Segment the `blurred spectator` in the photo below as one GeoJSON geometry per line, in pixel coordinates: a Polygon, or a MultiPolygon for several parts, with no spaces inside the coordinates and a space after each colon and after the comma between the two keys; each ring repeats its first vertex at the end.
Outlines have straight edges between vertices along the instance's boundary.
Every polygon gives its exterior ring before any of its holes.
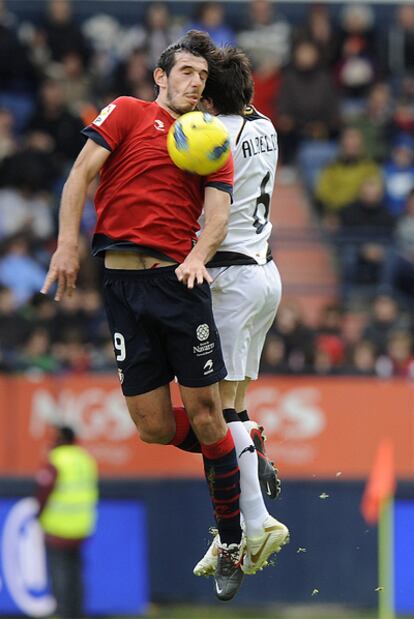
{"type": "Polygon", "coordinates": [[[413,340],[409,332],[404,330],[399,330],[391,333],[388,338],[385,354],[379,357],[377,364],[377,372],[382,378],[395,377],[414,378],[414,367],[413,340]]]}
{"type": "Polygon", "coordinates": [[[331,335],[338,336],[341,340],[341,333],[343,321],[343,309],[340,304],[333,303],[329,303],[322,308],[318,322],[317,329],[318,335],[331,335]]]}
{"type": "Polygon", "coordinates": [[[231,27],[226,23],[225,19],[224,6],[222,2],[208,1],[204,2],[200,2],[196,4],[195,14],[193,22],[185,28],[206,31],[217,45],[235,44],[235,36],[231,27]]]}
{"type": "Polygon", "coordinates": [[[348,361],[343,370],[344,374],[355,376],[376,376],[376,357],[374,344],[367,340],[363,340],[356,343],[350,352],[348,361]]]}
{"type": "Polygon", "coordinates": [[[331,353],[333,352],[329,345],[325,341],[315,342],[315,347],[313,365],[308,371],[311,373],[322,376],[333,375],[337,373],[337,369],[334,360],[334,356],[336,356],[331,353]]]}
{"type": "Polygon", "coordinates": [[[364,145],[366,156],[378,162],[384,161],[387,157],[391,130],[391,122],[393,110],[393,102],[391,96],[391,90],[388,84],[384,82],[380,82],[373,85],[370,90],[363,108],[352,120],[352,126],[358,129],[361,133],[364,145]]]}
{"type": "Polygon", "coordinates": [[[321,4],[314,4],[310,6],[305,24],[299,27],[295,37],[296,41],[307,40],[313,42],[318,48],[322,65],[328,69],[332,69],[336,60],[338,43],[337,38],[337,33],[332,23],[329,6],[321,4]]]}
{"type": "Polygon", "coordinates": [[[90,75],[93,81],[94,93],[100,95],[106,92],[112,80],[112,76],[121,55],[121,50],[118,48],[124,44],[125,33],[119,22],[114,16],[103,13],[95,13],[83,22],[82,26],[82,30],[93,52],[89,63],[90,75]]]}
{"type": "Polygon", "coordinates": [[[363,100],[374,81],[377,73],[375,62],[377,52],[374,25],[374,13],[371,6],[351,3],[344,6],[342,10],[341,21],[342,31],[339,44],[339,54],[336,69],[337,79],[344,96],[343,109],[345,114],[352,114],[360,109],[363,104],[363,100]]]}
{"type": "Polygon", "coordinates": [[[358,308],[352,307],[354,308],[347,308],[343,315],[341,330],[341,335],[345,345],[346,350],[352,349],[357,343],[361,341],[365,329],[369,319],[368,314],[366,309],[358,308]]]}
{"type": "Polygon", "coordinates": [[[400,309],[396,300],[391,296],[384,294],[378,294],[374,300],[372,306],[370,319],[363,333],[363,338],[371,342],[375,348],[376,352],[380,354],[385,354],[389,335],[394,331],[399,330],[408,326],[406,317],[400,314],[400,309]]]}
{"type": "Polygon", "coordinates": [[[260,366],[260,374],[278,374],[282,375],[291,373],[290,372],[289,366],[286,360],[286,349],[283,338],[274,334],[272,334],[267,337],[263,351],[260,366]]]}
{"type": "Polygon", "coordinates": [[[31,371],[36,370],[51,373],[55,373],[59,368],[58,362],[52,355],[50,351],[50,339],[47,329],[35,328],[31,333],[24,345],[22,350],[16,362],[18,371],[31,371]]]}
{"type": "Polygon", "coordinates": [[[27,188],[23,188],[19,190],[11,187],[0,189],[0,241],[6,239],[11,236],[23,232],[29,232],[34,239],[39,240],[44,240],[50,237],[54,230],[54,228],[50,198],[46,195],[39,194],[27,188]]]}
{"type": "Polygon", "coordinates": [[[385,163],[383,169],[383,174],[385,182],[386,196],[386,200],[387,206],[391,214],[396,217],[402,214],[408,196],[410,192],[414,187],[414,138],[406,134],[400,134],[393,142],[390,160],[385,163]]]}
{"type": "Polygon", "coordinates": [[[0,163],[6,157],[11,155],[16,152],[18,145],[13,131],[14,123],[14,119],[12,113],[5,108],[0,108],[0,163]]]}
{"type": "Polygon", "coordinates": [[[237,38],[238,45],[243,48],[252,60],[254,68],[264,62],[269,62],[276,63],[279,67],[284,66],[289,61],[290,55],[290,47],[291,27],[284,17],[278,16],[274,13],[274,9],[275,5],[268,0],[250,0],[249,5],[249,13],[246,20],[246,28],[240,32],[237,38]]]}
{"type": "Polygon", "coordinates": [[[343,313],[341,306],[334,304],[328,304],[323,308],[315,334],[315,352],[317,353],[314,359],[314,366],[316,366],[316,373],[334,373],[344,360],[345,354],[345,346],[343,341],[341,332],[343,313]]]}
{"type": "MultiPolygon", "coordinates": [[[[0,186],[11,187],[19,190],[28,199],[36,197],[42,200],[47,199],[46,193],[50,193],[62,170],[54,157],[52,140],[48,135],[40,132],[32,132],[25,140],[20,149],[5,158],[0,164],[0,186]]],[[[49,225],[43,232],[36,230],[36,235],[42,238],[51,233],[49,225]]]]}
{"type": "Polygon", "coordinates": [[[410,134],[413,138],[414,134],[414,110],[413,99],[412,97],[402,96],[395,102],[391,123],[391,130],[393,134],[403,133],[410,134]]]}
{"type": "Polygon", "coordinates": [[[92,366],[92,361],[90,353],[90,346],[85,345],[85,336],[82,329],[72,328],[68,328],[65,332],[62,331],[60,340],[52,347],[53,353],[60,365],[63,372],[70,373],[80,374],[91,370],[92,366]]]}
{"type": "Polygon", "coordinates": [[[314,338],[312,332],[304,323],[302,319],[300,308],[297,302],[291,300],[282,302],[274,323],[269,333],[278,335],[283,341],[285,349],[284,354],[284,362],[286,363],[290,373],[304,373],[312,367],[314,338]]]}
{"type": "Polygon", "coordinates": [[[114,356],[114,351],[113,342],[111,338],[109,338],[100,346],[93,349],[92,348],[90,360],[91,365],[90,367],[91,371],[96,372],[109,372],[113,373],[117,371],[116,362],[114,356]]]}
{"type": "MultiPolygon", "coordinates": [[[[326,142],[336,135],[339,126],[338,107],[338,102],[332,82],[328,72],[320,63],[319,51],[315,44],[310,41],[301,41],[296,46],[293,53],[293,65],[284,71],[278,99],[278,116],[277,125],[282,161],[288,165],[294,163],[299,144],[305,141],[326,142]]],[[[310,153],[310,161],[314,157],[310,153]]]]}
{"type": "Polygon", "coordinates": [[[72,50],[65,53],[62,58],[61,64],[60,79],[64,100],[68,108],[69,112],[78,117],[82,115],[85,108],[93,99],[91,78],[85,69],[84,61],[82,55],[76,50],[72,50]]]}
{"type": "Polygon", "coordinates": [[[388,74],[394,79],[400,79],[409,74],[414,70],[414,5],[407,3],[396,7],[395,12],[395,22],[388,31],[387,41],[387,45],[383,47],[387,53],[385,63],[388,74]]]}
{"type": "Polygon", "coordinates": [[[84,332],[84,322],[82,310],[82,290],[78,286],[73,292],[71,296],[66,296],[58,305],[58,309],[56,317],[50,326],[53,337],[53,341],[63,341],[66,335],[75,332],[76,338],[79,339],[79,334],[84,332]]]}
{"type": "MultiPolygon", "coordinates": [[[[40,90],[38,103],[33,115],[28,124],[27,131],[32,133],[35,132],[43,135],[50,140],[50,148],[62,164],[67,164],[74,160],[84,144],[84,139],[80,132],[83,128],[83,124],[80,119],[69,112],[67,108],[62,87],[58,81],[52,79],[48,79],[43,82],[40,90]]],[[[56,0],[60,2],[65,0],[56,0]]]]}
{"type": "Polygon", "coordinates": [[[88,341],[94,344],[99,344],[110,336],[110,334],[103,305],[101,296],[97,289],[87,289],[82,291],[81,292],[81,301],[82,331],[88,335],[88,341]]]}
{"type": "Polygon", "coordinates": [[[413,308],[414,298],[414,189],[412,189],[406,201],[405,211],[398,221],[395,229],[393,246],[389,250],[385,262],[380,283],[380,289],[401,299],[409,308],[413,308]]]}
{"type": "Polygon", "coordinates": [[[362,183],[367,179],[376,176],[380,177],[380,170],[376,163],[365,156],[361,132],[354,128],[345,128],[341,134],[340,145],[340,151],[336,159],[322,170],[316,184],[315,193],[316,205],[321,212],[326,215],[338,214],[341,209],[355,201],[359,194],[362,183]]]}
{"type": "Polygon", "coordinates": [[[6,3],[6,0],[0,0],[0,24],[10,30],[15,30],[18,24],[18,21],[16,15],[10,11],[6,3]]]}
{"type": "Polygon", "coordinates": [[[3,358],[5,353],[9,355],[14,353],[17,348],[22,345],[29,335],[33,327],[30,322],[18,308],[14,293],[12,289],[0,284],[0,351],[3,358]]]}
{"type": "Polygon", "coordinates": [[[47,330],[50,336],[52,342],[56,334],[54,331],[57,326],[57,322],[58,304],[54,301],[52,297],[37,292],[32,297],[29,304],[25,308],[25,315],[30,321],[34,329],[47,330]]]}
{"type": "Polygon", "coordinates": [[[148,58],[145,49],[135,49],[129,56],[125,62],[120,64],[114,75],[114,83],[112,88],[117,96],[126,95],[137,97],[137,90],[144,85],[150,85],[152,94],[154,93],[151,73],[148,67],[148,58]]]}
{"type": "Polygon", "coordinates": [[[281,81],[281,73],[277,62],[275,62],[270,58],[257,64],[253,72],[254,92],[253,105],[263,114],[269,118],[276,127],[277,121],[277,102],[281,81]]]}
{"type": "Polygon", "coordinates": [[[177,39],[180,35],[181,29],[178,25],[174,24],[173,17],[170,12],[167,2],[150,2],[147,6],[144,19],[142,24],[135,25],[122,33],[116,44],[116,47],[120,58],[125,59],[136,49],[145,49],[147,56],[147,61],[148,69],[152,70],[155,66],[162,51],[177,39]]]}
{"type": "Polygon", "coordinates": [[[340,213],[340,226],[338,232],[338,241],[339,257],[342,267],[342,285],[343,297],[346,301],[352,292],[356,292],[357,286],[363,285],[371,287],[379,283],[382,268],[388,248],[391,243],[394,220],[385,203],[382,180],[376,176],[367,179],[362,183],[358,200],[352,204],[342,209],[340,213]]]}
{"type": "Polygon", "coordinates": [[[70,51],[75,50],[80,53],[84,61],[87,62],[89,54],[88,46],[79,26],[76,23],[72,13],[72,4],[70,0],[49,0],[47,7],[47,13],[44,22],[41,27],[41,30],[44,34],[47,45],[51,52],[52,59],[56,61],[62,61],[64,55],[70,51]]]}
{"type": "Polygon", "coordinates": [[[32,92],[36,86],[37,77],[33,66],[30,60],[28,51],[24,45],[19,41],[14,31],[7,26],[0,22],[0,77],[1,91],[18,94],[19,93],[32,92]]]}
{"type": "Polygon", "coordinates": [[[13,292],[17,305],[21,305],[28,301],[33,294],[41,289],[46,273],[46,271],[31,257],[29,239],[24,235],[17,235],[6,242],[3,255],[0,259],[0,283],[10,288],[13,292]]]}

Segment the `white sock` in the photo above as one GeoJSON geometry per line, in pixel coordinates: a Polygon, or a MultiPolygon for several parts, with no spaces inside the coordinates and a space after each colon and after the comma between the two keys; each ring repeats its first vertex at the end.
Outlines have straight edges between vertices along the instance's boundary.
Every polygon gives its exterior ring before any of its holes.
{"type": "Polygon", "coordinates": [[[246,529],[246,535],[249,537],[260,537],[263,533],[263,524],[268,515],[262,494],[258,477],[258,457],[250,436],[242,422],[234,421],[227,423],[232,434],[236,449],[238,465],[240,470],[240,485],[241,489],[240,504],[240,509],[242,513],[246,529]]]}

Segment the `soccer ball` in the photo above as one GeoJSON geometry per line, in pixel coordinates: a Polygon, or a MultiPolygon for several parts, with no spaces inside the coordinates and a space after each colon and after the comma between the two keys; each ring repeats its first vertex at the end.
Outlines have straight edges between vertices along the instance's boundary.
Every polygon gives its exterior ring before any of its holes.
{"type": "Polygon", "coordinates": [[[230,144],[229,133],[225,125],[216,117],[200,111],[194,111],[185,114],[177,119],[170,128],[167,139],[167,146],[170,157],[176,166],[183,170],[203,176],[209,175],[220,169],[226,162],[230,154],[230,144]]]}

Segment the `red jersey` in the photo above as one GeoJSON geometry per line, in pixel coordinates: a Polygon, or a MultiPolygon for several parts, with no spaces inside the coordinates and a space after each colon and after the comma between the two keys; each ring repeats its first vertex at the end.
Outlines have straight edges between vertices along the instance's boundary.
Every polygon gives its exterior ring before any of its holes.
{"type": "Polygon", "coordinates": [[[183,171],[176,167],[169,156],[166,143],[168,130],[175,120],[169,113],[155,102],[146,102],[130,97],[120,97],[101,111],[99,115],[82,133],[112,152],[101,170],[100,181],[95,197],[95,206],[97,213],[97,222],[92,244],[94,256],[110,249],[136,249],[156,256],[167,257],[181,263],[190,251],[197,239],[198,222],[204,203],[204,190],[206,186],[216,187],[231,194],[233,181],[233,162],[231,158],[219,171],[207,177],[203,177],[183,171]]]}

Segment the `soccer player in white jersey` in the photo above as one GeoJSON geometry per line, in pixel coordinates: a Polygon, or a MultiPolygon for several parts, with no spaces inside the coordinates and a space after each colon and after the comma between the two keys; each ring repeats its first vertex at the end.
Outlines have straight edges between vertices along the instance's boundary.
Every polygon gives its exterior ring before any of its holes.
{"type": "MultiPolygon", "coordinates": [[[[227,47],[222,50],[217,72],[207,84],[203,94],[203,109],[219,116],[229,130],[235,167],[233,201],[226,237],[213,258],[207,265],[213,280],[211,285],[214,317],[219,333],[228,374],[220,384],[220,392],[224,414],[235,442],[241,476],[240,480],[241,490],[240,504],[244,519],[246,548],[241,570],[251,575],[266,565],[270,555],[278,551],[289,539],[289,529],[268,513],[260,489],[258,470],[265,493],[274,498],[278,492],[278,480],[264,453],[262,431],[255,422],[249,420],[245,403],[245,393],[250,380],[257,380],[260,360],[266,334],[274,319],[281,297],[281,282],[278,270],[272,259],[268,243],[272,227],[269,218],[278,154],[276,131],[269,119],[262,115],[250,105],[253,93],[253,83],[249,61],[244,52],[235,48],[227,47]]],[[[219,540],[217,534],[206,554],[194,568],[195,575],[210,575],[214,570],[219,540]]]]}

